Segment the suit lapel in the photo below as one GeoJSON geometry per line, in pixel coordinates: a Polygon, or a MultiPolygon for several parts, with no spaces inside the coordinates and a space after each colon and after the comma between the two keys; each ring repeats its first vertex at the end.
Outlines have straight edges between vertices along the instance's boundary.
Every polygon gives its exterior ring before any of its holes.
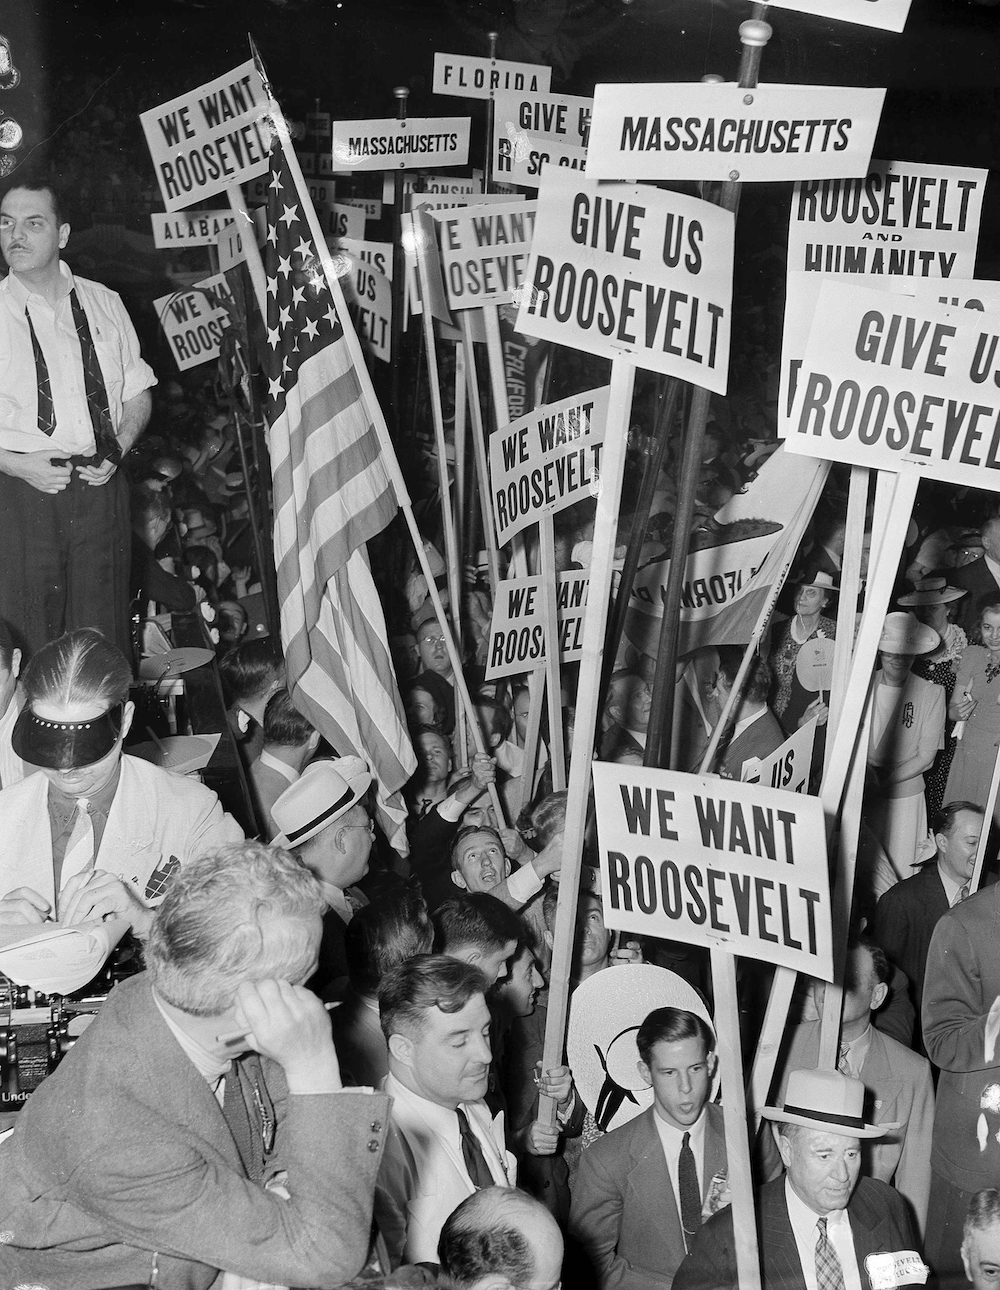
{"type": "Polygon", "coordinates": [[[712,1177],[726,1169],[727,1163],[725,1145],[724,1128],[716,1123],[716,1118],[713,1114],[713,1105],[708,1105],[707,1110],[703,1172],[702,1198],[703,1204],[707,1200],[712,1177]]]}
{"type": "Polygon", "coordinates": [[[662,1231],[664,1247],[685,1250],[683,1235],[674,1192],[654,1117],[655,1111],[650,1107],[631,1122],[632,1132],[629,1150],[634,1164],[629,1173],[629,1184],[633,1194],[632,1204],[647,1214],[651,1232],[662,1231]]]}
{"type": "Polygon", "coordinates": [[[760,1194],[760,1244],[763,1261],[764,1284],[786,1290],[806,1290],[798,1249],[788,1216],[784,1190],[784,1178],[765,1185],[760,1194]]]}

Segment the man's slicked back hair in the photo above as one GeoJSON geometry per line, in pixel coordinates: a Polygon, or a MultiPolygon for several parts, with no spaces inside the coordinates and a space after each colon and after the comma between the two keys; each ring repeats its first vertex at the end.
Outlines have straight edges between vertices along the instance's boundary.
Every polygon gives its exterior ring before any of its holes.
{"type": "Polygon", "coordinates": [[[67,633],[43,646],[33,657],[24,672],[22,682],[28,705],[38,702],[62,704],[94,703],[106,709],[126,700],[132,680],[131,668],[123,653],[98,630],[87,628],[67,633]]]}
{"type": "Polygon", "coordinates": [[[717,1041],[710,1026],[698,1014],[672,1007],[661,1007],[650,1012],[639,1027],[636,1038],[636,1044],[641,1059],[647,1066],[651,1066],[652,1050],[657,1041],[676,1042],[688,1039],[699,1039],[704,1043],[706,1055],[714,1050],[717,1041]]]}
{"type": "Polygon", "coordinates": [[[359,995],[375,997],[382,980],[391,969],[419,955],[429,955],[433,945],[434,930],[423,897],[405,889],[378,897],[355,912],[344,934],[344,946],[350,984],[359,995]]]}
{"type": "Polygon", "coordinates": [[[459,1013],[476,994],[486,995],[488,984],[485,975],[474,966],[441,954],[426,954],[417,956],[389,970],[380,983],[378,993],[381,1026],[387,1041],[393,1034],[401,1033],[411,1037],[419,1035],[425,1027],[427,1014],[434,1008],[448,1014],[459,1013]]]}
{"type": "Polygon", "coordinates": [[[440,953],[453,954],[464,947],[474,947],[485,954],[496,953],[512,942],[519,944],[526,938],[526,928],[519,916],[501,901],[488,893],[467,892],[445,902],[435,911],[433,918],[436,934],[436,948],[440,953]]]}

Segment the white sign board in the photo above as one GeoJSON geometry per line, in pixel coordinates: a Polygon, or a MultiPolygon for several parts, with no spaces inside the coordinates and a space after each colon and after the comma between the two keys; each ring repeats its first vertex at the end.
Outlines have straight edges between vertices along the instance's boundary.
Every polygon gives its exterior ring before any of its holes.
{"type": "Polygon", "coordinates": [[[724,395],[728,377],[735,221],[733,214],[696,198],[650,187],[608,185],[552,167],[543,178],[530,259],[515,327],[518,331],[606,357],[627,354],[643,369],[663,372],[724,395]]]}
{"type": "Polygon", "coordinates": [[[267,169],[271,130],[265,121],[269,110],[260,77],[252,59],[225,75],[154,109],[139,114],[166,209],[173,212],[261,174],[267,169]]]}
{"type": "Polygon", "coordinates": [[[758,783],[777,789],[798,793],[807,793],[817,722],[814,718],[802,726],[769,756],[765,758],[749,758],[743,762],[740,778],[744,783],[758,783]]]}
{"type": "Polygon", "coordinates": [[[370,266],[391,280],[393,267],[393,247],[391,242],[344,238],[339,242],[339,251],[349,256],[352,264],[359,262],[370,266]]]}
{"type": "Polygon", "coordinates": [[[429,166],[457,166],[467,164],[469,148],[470,119],[466,117],[440,118],[375,119],[334,122],[333,126],[332,151],[334,171],[373,171],[423,168],[429,166]]]}
{"type": "Polygon", "coordinates": [[[603,386],[540,408],[489,435],[491,494],[499,544],[503,546],[526,527],[547,515],[555,514],[578,501],[599,495],[601,459],[610,387],[603,386]]]}
{"type": "Polygon", "coordinates": [[[342,206],[349,206],[356,207],[362,210],[366,219],[377,220],[382,218],[382,199],[366,198],[357,198],[343,197],[338,204],[342,206]]]}
{"type": "Polygon", "coordinates": [[[178,214],[154,213],[150,216],[155,248],[168,249],[177,246],[213,245],[221,230],[235,221],[235,213],[228,209],[204,210],[178,214]]]}
{"type": "Polygon", "coordinates": [[[889,470],[918,469],[925,477],[1000,492],[1000,324],[993,313],[942,306],[833,279],[823,284],[798,381],[784,442],[790,452],[889,470]]]}
{"type": "Polygon", "coordinates": [[[547,168],[554,167],[577,171],[586,171],[587,149],[581,146],[515,132],[504,136],[494,135],[493,164],[492,174],[497,179],[527,187],[538,188],[541,176],[547,168]]]}
{"type": "Polygon", "coordinates": [[[231,296],[224,274],[220,273],[197,283],[188,289],[160,297],[154,301],[154,307],[178,367],[181,371],[218,358],[221,349],[222,332],[229,326],[229,315],[219,302],[231,296]]]}
{"type": "Polygon", "coordinates": [[[497,90],[510,90],[534,92],[547,92],[550,88],[552,68],[541,65],[480,57],[434,53],[433,92],[437,94],[489,100],[497,90]]]}
{"type": "Polygon", "coordinates": [[[391,361],[391,336],[392,292],[391,279],[370,264],[359,259],[354,263],[352,272],[341,279],[346,298],[353,314],[358,335],[375,356],[386,362],[391,361]]]}
{"type": "Polygon", "coordinates": [[[869,163],[886,91],[882,89],[769,84],[750,89],[720,83],[659,83],[651,84],[608,84],[596,86],[588,156],[588,173],[594,178],[639,180],[708,180],[775,181],[864,176],[869,163]]]}
{"type": "Polygon", "coordinates": [[[488,205],[465,207],[437,214],[442,272],[451,310],[511,303],[524,278],[537,209],[536,202],[510,201],[488,205]]]}
{"type": "Polygon", "coordinates": [[[495,179],[537,188],[538,176],[546,164],[564,165],[572,169],[585,169],[586,153],[593,99],[589,97],[509,91],[498,91],[494,97],[493,154],[491,160],[491,175],[495,179]]]}
{"type": "Polygon", "coordinates": [[[823,810],[819,799],[760,786],[651,768],[596,762],[593,766],[604,918],[609,928],[714,948],[775,963],[829,981],[832,977],[831,917],[823,810]]]}
{"type": "MultiPolygon", "coordinates": [[[[438,194],[465,196],[479,200],[482,193],[482,181],[473,177],[430,175],[401,175],[404,200],[411,194],[419,194],[421,200],[426,196],[433,196],[438,194]]],[[[395,199],[395,175],[388,174],[383,177],[382,203],[392,205],[395,199]]]]}
{"type": "Polygon", "coordinates": [[[898,32],[903,30],[912,0],[764,0],[776,8],[789,9],[842,21],[898,32]]]}
{"type": "MultiPolygon", "coordinates": [[[[543,577],[533,575],[499,582],[491,623],[484,678],[488,681],[533,670],[545,660],[543,577]]],[[[589,572],[573,570],[557,574],[557,616],[559,635],[559,658],[564,663],[579,660],[582,656],[583,625],[589,584],[589,572]]]]}

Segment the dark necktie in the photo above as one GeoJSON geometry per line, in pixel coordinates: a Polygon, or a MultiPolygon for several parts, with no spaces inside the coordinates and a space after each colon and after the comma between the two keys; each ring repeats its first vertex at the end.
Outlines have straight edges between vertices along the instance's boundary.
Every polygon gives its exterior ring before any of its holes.
{"type": "Polygon", "coordinates": [[[471,1181],[477,1190],[494,1186],[494,1180],[479,1141],[471,1127],[464,1111],[458,1107],[457,1114],[459,1124],[463,1159],[471,1181]]]}
{"type": "MultiPolygon", "coordinates": [[[[122,453],[112,425],[106,388],[92,336],[88,319],[74,287],[70,293],[72,314],[80,345],[88,407],[95,436],[96,453],[99,458],[112,460],[116,464],[121,461],[122,453]]],[[[55,414],[46,359],[37,338],[30,315],[26,310],[36,369],[38,412],[38,430],[50,437],[55,429],[55,414]]]]}
{"type": "Polygon", "coordinates": [[[701,1217],[702,1205],[694,1155],[690,1145],[690,1133],[684,1132],[678,1160],[678,1186],[682,1224],[686,1247],[689,1251],[694,1238],[701,1225],[701,1217]]]}
{"type": "Polygon", "coordinates": [[[262,1075],[256,1054],[250,1054],[233,1062],[225,1078],[223,1113],[236,1145],[248,1177],[252,1181],[260,1183],[263,1177],[263,1153],[270,1149],[273,1123],[268,1121],[268,1110],[263,1101],[261,1087],[262,1075]],[[246,1099],[244,1083],[253,1099],[255,1117],[261,1121],[256,1134],[246,1099]]]}
{"type": "Polygon", "coordinates": [[[817,1219],[819,1234],[815,1249],[817,1284],[818,1290],[846,1290],[841,1263],[827,1233],[827,1217],[817,1219]]]}

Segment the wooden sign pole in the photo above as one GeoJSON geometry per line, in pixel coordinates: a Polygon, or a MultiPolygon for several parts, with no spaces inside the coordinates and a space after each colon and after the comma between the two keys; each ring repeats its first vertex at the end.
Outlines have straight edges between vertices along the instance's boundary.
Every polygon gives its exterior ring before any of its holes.
{"type": "MultiPolygon", "coordinates": [[[[483,194],[488,194],[492,192],[492,186],[491,174],[495,127],[495,102],[491,94],[486,104],[485,154],[483,176],[483,194]]],[[[499,33],[491,30],[488,34],[489,46],[489,57],[492,61],[496,55],[496,46],[499,33]]]]}
{"type": "MultiPolygon", "coordinates": [[[[587,611],[584,622],[580,675],[569,777],[565,832],[550,980],[542,1069],[548,1070],[562,1064],[576,924],[576,916],[591,779],[591,765],[599,708],[598,679],[601,673],[606,624],[612,583],[614,549],[636,370],[626,356],[613,358],[601,491],[597,503],[587,611]]],[[[540,1098],[539,1119],[555,1125],[556,1109],[552,1099],[540,1098]]]]}
{"type": "Polygon", "coordinates": [[[495,602],[500,577],[498,547],[491,498],[486,443],[486,433],[479,394],[478,374],[470,311],[464,310],[459,313],[470,412],[472,420],[472,432],[474,455],[483,526],[484,542],[487,556],[491,593],[495,602]]]}
{"type": "Polygon", "coordinates": [[[549,749],[553,791],[558,791],[566,787],[565,753],[563,732],[559,636],[553,517],[549,515],[539,520],[540,571],[542,575],[543,611],[543,626],[545,646],[545,667],[549,722],[549,749]]]}
{"type": "MultiPolygon", "coordinates": [[[[398,433],[402,431],[403,414],[402,399],[402,355],[404,336],[404,323],[406,280],[405,261],[402,243],[402,226],[404,183],[404,172],[398,169],[393,174],[393,272],[391,288],[392,307],[390,348],[391,360],[391,395],[394,415],[398,433]]],[[[406,120],[409,89],[404,86],[396,86],[393,91],[397,110],[397,119],[406,120]]]]}
{"type": "Polygon", "coordinates": [[[537,668],[528,674],[529,702],[528,719],[523,750],[524,756],[524,765],[518,798],[518,817],[530,802],[533,794],[540,736],[541,719],[545,687],[545,672],[543,668],[537,668]]]}

